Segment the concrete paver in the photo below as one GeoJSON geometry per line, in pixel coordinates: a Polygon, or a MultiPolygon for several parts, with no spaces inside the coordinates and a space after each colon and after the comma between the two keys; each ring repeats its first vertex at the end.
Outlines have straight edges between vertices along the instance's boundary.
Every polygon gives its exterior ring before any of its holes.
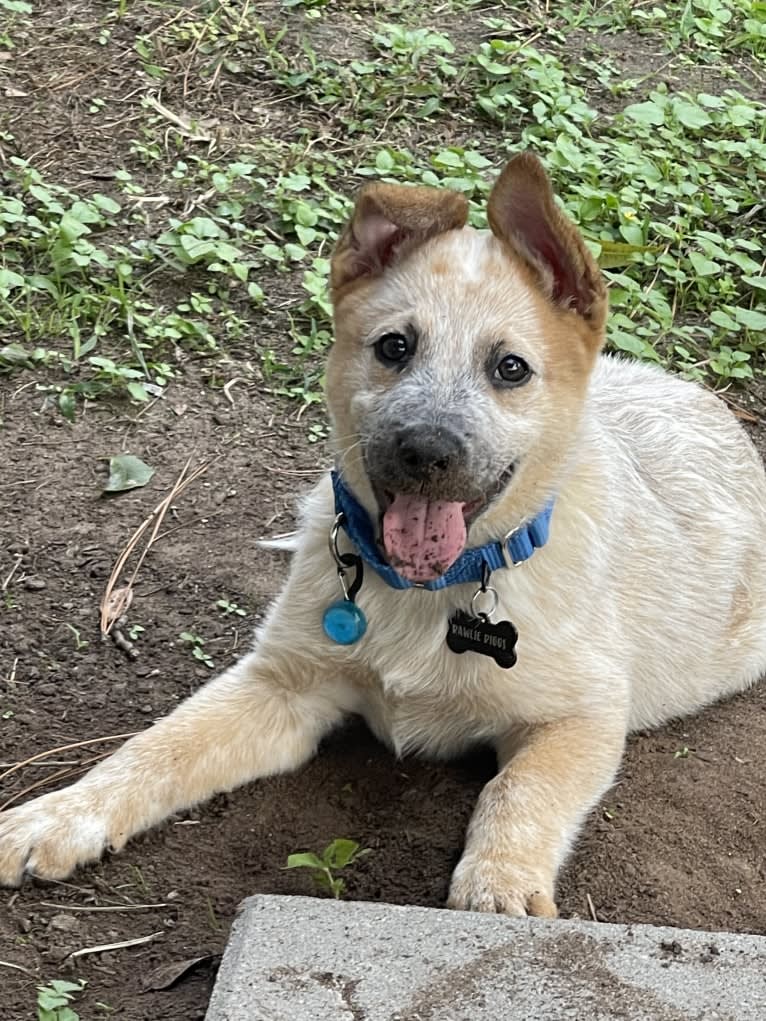
{"type": "Polygon", "coordinates": [[[766,1021],[766,937],[702,932],[640,925],[626,926],[575,921],[515,920],[499,916],[369,903],[258,895],[244,902],[232,932],[205,1021],[565,1021],[569,1019],[602,1021],[766,1021]]]}

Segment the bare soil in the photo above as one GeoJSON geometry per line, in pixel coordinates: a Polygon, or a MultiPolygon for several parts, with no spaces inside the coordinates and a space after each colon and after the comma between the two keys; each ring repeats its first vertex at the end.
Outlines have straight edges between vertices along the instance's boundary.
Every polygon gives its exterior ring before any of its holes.
{"type": "MultiPolygon", "coordinates": [[[[93,410],[73,427],[44,409],[32,388],[6,394],[0,485],[0,579],[14,569],[0,631],[0,757],[4,765],[69,742],[139,730],[170,710],[211,674],[178,638],[183,630],[202,634],[217,670],[237,658],[286,569],[281,557],[256,550],[255,538],[290,526],[294,495],[322,469],[297,423],[255,390],[233,389],[234,404],[191,384],[170,405],[158,401],[142,415],[93,410]],[[130,534],[167,492],[188,457],[213,460],[207,474],[179,500],[166,529],[141,571],[129,620],[143,626],[135,662],[98,632],[98,603],[113,562],[130,534]],[[101,496],[108,455],[130,449],[158,469],[149,487],[116,497],[101,496]],[[247,619],[227,616],[214,606],[223,596],[247,609],[247,619]]],[[[160,967],[221,952],[238,901],[255,892],[312,893],[307,875],[281,869],[291,851],[320,848],[336,836],[352,837],[373,850],[348,876],[349,897],[441,906],[473,804],[495,763],[486,751],[449,765],[395,759],[356,722],[329,739],[316,760],[295,775],[273,778],[225,796],[132,842],[123,853],[78,872],[68,884],[27,884],[20,893],[5,892],[0,910],[1,958],[30,971],[3,970],[4,1017],[29,1017],[36,981],[66,973],[89,980],[82,1016],[98,1017],[96,1002],[106,1003],[125,1021],[202,1018],[214,974],[209,962],[165,990],[149,990],[160,967]],[[73,951],[154,934],[147,944],[63,960],[73,951]]],[[[763,854],[766,775],[766,687],[762,685],[740,697],[630,742],[620,780],[592,816],[559,885],[562,914],[601,919],[766,933],[763,854]]],[[[39,765],[19,769],[2,784],[2,801],[11,798],[66,766],[39,765]]],[[[112,744],[56,754],[55,762],[81,763],[112,744]]]]}
{"type": "MultiPolygon", "coordinates": [[[[70,426],[47,402],[27,373],[0,382],[0,771],[47,749],[139,730],[168,712],[212,675],[179,637],[183,631],[201,635],[217,671],[238,658],[287,569],[282,557],[256,550],[257,537],[290,529],[296,495],[328,466],[324,448],[307,444],[305,423],[246,371],[227,395],[209,386],[201,364],[189,361],[165,398],[146,407],[92,406],[70,426]],[[141,626],[135,662],[98,631],[98,606],[112,566],[131,533],[166,494],[189,457],[210,462],[208,472],[179,499],[138,578],[129,624],[141,626]],[[135,453],[158,470],[148,487],[109,499],[101,494],[109,456],[135,453]],[[214,604],[223,597],[246,609],[246,618],[224,613],[214,604]]],[[[76,1006],[84,1021],[106,1016],[126,1021],[191,1021],[203,1018],[219,956],[239,900],[255,892],[312,894],[308,876],[282,869],[289,852],[320,849],[336,836],[351,837],[372,850],[347,876],[348,897],[442,906],[476,796],[495,768],[491,754],[482,751],[450,765],[395,759],[355,721],[327,741],[316,760],[295,775],[272,778],[225,796],[130,843],[124,852],[77,872],[68,883],[28,883],[20,892],[0,891],[0,1017],[18,1021],[34,1016],[35,985],[57,977],[84,978],[89,987],[76,1006]],[[206,959],[167,989],[167,967],[197,958],[206,959]],[[68,958],[71,952],[148,937],[145,943],[68,958]]],[[[559,904],[563,915],[766,934],[764,843],[766,835],[766,684],[697,716],[630,739],[620,779],[592,815],[560,881],[559,904]]],[[[107,189],[116,167],[146,173],[128,151],[141,114],[140,75],[132,45],[136,32],[155,30],[148,13],[116,26],[110,47],[98,48],[96,22],[113,3],[36,4],[36,26],[24,37],[3,81],[7,119],[23,155],[61,183],[107,189]],[[109,98],[110,119],[100,123],[87,110],[93,95],[109,98]],[[93,31],[71,28],[92,19],[93,31]]],[[[255,72],[200,85],[169,52],[163,101],[202,116],[214,114],[232,145],[283,123],[293,131],[296,112],[274,106],[255,72]]],[[[76,769],[115,744],[64,750],[45,763],[26,764],[0,782],[0,805],[64,781],[58,771],[76,769]]],[[[754,389],[728,398],[747,413],[762,454],[766,448],[766,393],[754,389]]],[[[232,376],[253,356],[256,340],[248,337],[231,356],[224,375],[232,376]]],[[[253,337],[275,326],[259,320],[253,337]]]]}

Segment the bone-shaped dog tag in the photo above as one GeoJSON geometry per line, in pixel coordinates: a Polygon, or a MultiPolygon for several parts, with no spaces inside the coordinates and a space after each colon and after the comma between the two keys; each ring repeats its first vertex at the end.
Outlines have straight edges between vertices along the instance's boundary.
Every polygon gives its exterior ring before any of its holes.
{"type": "Polygon", "coordinates": [[[448,621],[447,644],[451,651],[460,654],[469,651],[493,658],[500,667],[507,669],[513,666],[517,660],[515,648],[519,633],[510,621],[501,621],[495,624],[491,623],[484,615],[475,617],[458,610],[448,621]]]}

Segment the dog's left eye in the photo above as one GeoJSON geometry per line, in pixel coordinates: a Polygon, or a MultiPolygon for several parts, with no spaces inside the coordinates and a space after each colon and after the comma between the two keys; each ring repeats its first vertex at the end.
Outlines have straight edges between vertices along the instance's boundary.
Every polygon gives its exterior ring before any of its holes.
{"type": "Polygon", "coordinates": [[[393,332],[385,334],[378,339],[374,346],[375,354],[379,361],[388,366],[401,365],[408,360],[414,352],[415,343],[403,334],[393,332]]]}
{"type": "Polygon", "coordinates": [[[500,360],[495,369],[493,375],[496,380],[511,386],[519,386],[528,381],[532,374],[532,370],[525,360],[516,355],[511,354],[505,356],[500,360]]]}

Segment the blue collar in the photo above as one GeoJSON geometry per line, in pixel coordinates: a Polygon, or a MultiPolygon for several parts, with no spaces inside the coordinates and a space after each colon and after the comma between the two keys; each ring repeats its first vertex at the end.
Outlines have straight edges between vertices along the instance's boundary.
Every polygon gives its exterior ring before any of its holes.
{"type": "Polygon", "coordinates": [[[552,501],[534,518],[500,540],[466,550],[441,577],[429,582],[417,585],[401,576],[381,558],[376,541],[374,527],[367,512],[356,499],[337,471],[331,472],[335,501],[335,512],[343,515],[342,526],[366,563],[391,587],[399,590],[416,587],[432,590],[440,590],[456,584],[471,582],[482,583],[485,564],[491,571],[524,562],[531,557],[535,549],[544,546],[549,536],[549,524],[553,506],[552,501]]]}

